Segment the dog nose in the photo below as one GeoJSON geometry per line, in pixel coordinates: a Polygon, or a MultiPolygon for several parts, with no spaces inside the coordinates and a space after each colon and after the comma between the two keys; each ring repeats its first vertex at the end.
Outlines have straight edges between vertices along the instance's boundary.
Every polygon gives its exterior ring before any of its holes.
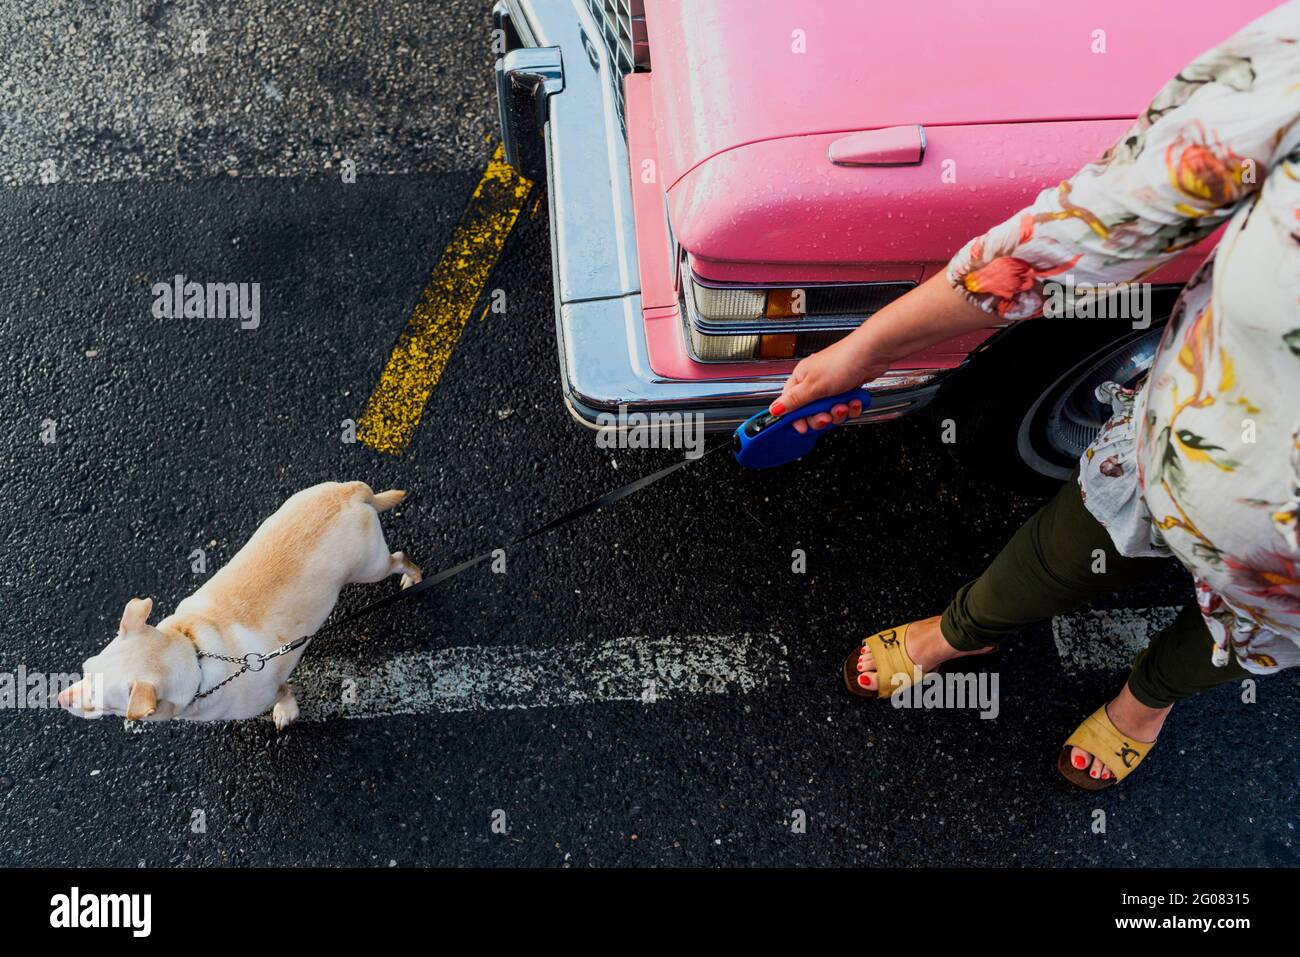
{"type": "Polygon", "coordinates": [[[74,712],[89,709],[91,703],[81,683],[76,683],[61,691],[56,698],[60,708],[74,712]]]}

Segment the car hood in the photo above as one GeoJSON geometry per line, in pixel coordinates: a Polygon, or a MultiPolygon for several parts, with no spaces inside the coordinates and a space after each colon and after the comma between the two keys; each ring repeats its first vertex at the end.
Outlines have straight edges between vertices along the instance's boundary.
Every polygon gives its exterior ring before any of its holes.
{"type": "Polygon", "coordinates": [[[1275,5],[1273,0],[1248,0],[1199,12],[1180,0],[1090,0],[1085,4],[1056,4],[1035,0],[999,0],[995,3],[916,0],[869,4],[860,0],[711,0],[707,3],[646,0],[658,147],[667,187],[710,157],[742,145],[777,138],[915,124],[939,126],[1134,118],[1157,90],[1187,62],[1275,5]]]}

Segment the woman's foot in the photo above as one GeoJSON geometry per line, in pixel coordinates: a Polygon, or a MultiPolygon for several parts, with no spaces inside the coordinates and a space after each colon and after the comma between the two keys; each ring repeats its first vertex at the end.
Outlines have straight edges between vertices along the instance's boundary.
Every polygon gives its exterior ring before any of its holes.
{"type": "MultiPolygon", "coordinates": [[[[1106,713],[1115,729],[1141,743],[1151,743],[1155,741],[1173,705],[1158,710],[1143,704],[1135,698],[1126,684],[1119,693],[1106,707],[1106,713]]],[[[1114,775],[1110,768],[1083,749],[1071,746],[1070,751],[1070,760],[1073,767],[1081,771],[1086,770],[1090,777],[1101,780],[1110,780],[1114,775]]]]}
{"type": "MultiPolygon", "coordinates": [[[[985,654],[995,650],[995,646],[990,646],[974,651],[961,651],[952,647],[943,636],[940,627],[940,615],[910,623],[904,636],[904,646],[909,657],[925,672],[929,672],[944,662],[955,658],[985,654]]],[[[865,645],[860,648],[857,664],[857,684],[864,690],[879,693],[878,678],[873,655],[865,645]]]]}

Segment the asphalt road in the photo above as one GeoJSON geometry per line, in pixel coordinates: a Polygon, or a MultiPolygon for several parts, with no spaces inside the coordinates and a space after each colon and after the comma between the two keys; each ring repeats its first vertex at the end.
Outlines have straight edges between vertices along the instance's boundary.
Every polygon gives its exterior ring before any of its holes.
{"type": "MultiPolygon", "coordinates": [[[[1123,681],[1122,656],[1069,660],[1045,623],[980,665],[1000,676],[1000,712],[897,710],[848,698],[837,674],[842,655],[868,631],[940,611],[948,595],[981,566],[1037,504],[951,463],[929,417],[837,434],[799,467],[757,475],[713,455],[624,504],[511,551],[505,575],[481,568],[308,654],[300,698],[309,719],[278,735],[268,719],[212,725],[83,722],[56,710],[0,710],[0,863],[10,865],[1193,865],[1298,864],[1294,788],[1300,761],[1291,748],[1300,687],[1290,674],[1262,682],[1254,705],[1230,685],[1176,708],[1153,755],[1126,785],[1093,797],[1066,790],[1051,767],[1061,740],[1123,681]],[[364,676],[365,708],[349,716],[329,701],[349,675],[364,676]],[[642,701],[643,676],[659,676],[663,693],[642,701]],[[807,551],[807,574],[791,573],[793,549],[807,551]]],[[[70,3],[0,14],[0,45],[13,69],[0,86],[0,221],[8,264],[0,274],[0,380],[3,384],[0,538],[1,671],[74,671],[111,637],[126,599],[150,594],[161,616],[201,583],[189,556],[205,548],[209,575],[293,491],[329,478],[411,490],[411,499],[384,519],[390,544],[435,570],[672,460],[677,453],[603,449],[565,413],[558,392],[545,205],[523,213],[488,285],[506,290],[507,313],[469,321],[407,452],[393,457],[341,439],[344,420],[358,417],[490,155],[493,117],[487,3],[354,2],[326,18],[297,3],[224,5],[157,3],[110,19],[70,3]],[[241,331],[233,320],[154,319],[150,287],[175,275],[261,284],[261,326],[241,331]],[[209,52],[193,60],[174,51],[207,24],[209,52]],[[357,182],[343,183],[337,164],[352,156],[357,182]],[[41,183],[42,160],[53,158],[59,180],[41,183]]],[[[1116,598],[1115,607],[1143,609],[1183,602],[1189,585],[1174,568],[1158,586],[1116,598]]],[[[391,582],[346,591],[344,611],[393,589],[391,582]]]]}

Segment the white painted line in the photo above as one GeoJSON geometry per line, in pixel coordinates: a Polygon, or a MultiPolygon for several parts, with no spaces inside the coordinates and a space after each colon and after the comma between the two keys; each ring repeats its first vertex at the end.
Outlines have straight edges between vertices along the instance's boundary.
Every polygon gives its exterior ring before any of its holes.
{"type": "Polygon", "coordinates": [[[668,638],[622,637],[605,641],[546,647],[522,645],[466,646],[404,654],[372,665],[363,659],[352,662],[306,655],[291,679],[304,721],[435,713],[555,707],[608,702],[642,702],[646,704],[698,694],[742,694],[789,681],[788,651],[775,635],[688,635],[668,638]]]}
{"type": "Polygon", "coordinates": [[[1135,655],[1145,647],[1151,637],[1171,622],[1179,611],[1179,607],[1160,606],[1146,609],[1093,610],[1052,618],[1053,637],[1066,672],[1072,674],[1093,670],[1120,670],[1130,667],[1135,655]]]}

